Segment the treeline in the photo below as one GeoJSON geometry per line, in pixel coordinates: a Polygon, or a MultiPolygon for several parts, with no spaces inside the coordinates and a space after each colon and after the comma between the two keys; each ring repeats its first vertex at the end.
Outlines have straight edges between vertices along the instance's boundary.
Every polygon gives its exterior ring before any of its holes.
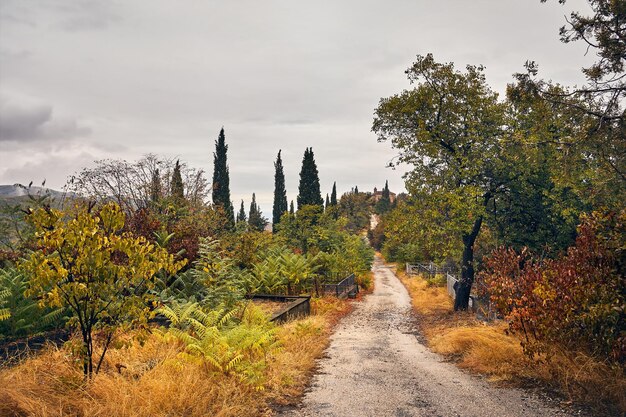
{"type": "Polygon", "coordinates": [[[626,192],[625,65],[624,9],[620,2],[590,1],[592,17],[573,13],[569,25],[561,29],[563,42],[585,39],[597,53],[598,61],[583,70],[588,82],[582,87],[570,88],[540,79],[536,63],[527,63],[526,72],[515,75],[502,99],[488,86],[482,66],[469,65],[461,72],[451,63],[438,63],[431,54],[420,56],[405,72],[413,87],[379,101],[372,128],[380,140],[398,150],[398,161],[413,167],[406,175],[407,198],[383,215],[376,229],[370,232],[370,240],[389,260],[405,262],[433,262],[458,267],[460,278],[454,309],[466,310],[475,279],[480,279],[501,315],[509,319],[511,329],[523,335],[528,354],[549,353],[564,346],[571,351],[581,350],[623,364],[626,359],[626,232],[624,228],[626,192]]]}
{"type": "Polygon", "coordinates": [[[276,346],[275,330],[268,317],[244,299],[248,294],[311,295],[321,298],[323,286],[355,273],[359,286],[369,287],[373,250],[357,233],[369,224],[371,194],[351,191],[337,198],[336,183],[325,205],[321,194],[318,172],[312,148],[304,150],[296,208],[293,201],[288,208],[280,150],[275,163],[275,192],[272,231],[266,230],[268,219],[263,216],[254,193],[247,213],[243,201],[236,214],[231,203],[226,139],[223,128],[215,142],[213,182],[208,182],[203,171],[189,167],[186,163],[149,155],[135,162],[115,160],[98,161],[94,168],[85,168],[69,180],[66,200],[54,204],[47,195],[31,196],[28,201],[7,209],[0,221],[3,232],[0,283],[0,342],[31,336],[65,325],[77,337],[72,339],[85,376],[98,374],[110,349],[151,327],[149,321],[159,314],[169,318],[169,335],[185,345],[191,361],[200,361],[213,372],[237,372],[244,381],[262,387],[265,358],[276,346]]]}

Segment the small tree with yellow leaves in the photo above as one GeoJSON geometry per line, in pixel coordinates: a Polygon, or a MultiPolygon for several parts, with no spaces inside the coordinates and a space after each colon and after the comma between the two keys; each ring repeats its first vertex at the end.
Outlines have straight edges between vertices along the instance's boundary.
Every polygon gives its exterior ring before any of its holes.
{"type": "Polygon", "coordinates": [[[98,372],[116,329],[123,323],[145,324],[150,310],[150,304],[154,301],[148,291],[154,286],[154,276],[161,269],[172,275],[183,266],[184,262],[175,262],[165,249],[155,246],[142,237],[136,237],[122,230],[126,218],[118,204],[109,203],[96,210],[91,206],[77,206],[74,210],[65,213],[47,208],[37,210],[30,214],[29,221],[34,226],[37,248],[19,267],[31,277],[29,294],[39,298],[44,305],[66,307],[73,313],[69,324],[77,327],[81,331],[83,369],[85,376],[93,376],[94,332],[102,332],[104,342],[94,373],[98,372]]]}

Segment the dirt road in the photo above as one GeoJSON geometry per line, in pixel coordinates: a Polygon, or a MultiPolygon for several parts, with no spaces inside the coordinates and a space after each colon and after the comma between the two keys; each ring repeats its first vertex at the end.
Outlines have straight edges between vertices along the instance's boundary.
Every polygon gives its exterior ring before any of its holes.
{"type": "Polygon", "coordinates": [[[496,388],[479,378],[461,371],[452,364],[443,362],[441,357],[431,352],[418,341],[408,293],[393,273],[377,258],[374,267],[376,290],[355,306],[355,310],[339,324],[324,358],[320,360],[318,372],[298,409],[286,411],[280,415],[287,417],[306,416],[377,416],[430,416],[494,417],[517,416],[580,416],[584,414],[559,409],[556,403],[521,390],[496,388]]]}

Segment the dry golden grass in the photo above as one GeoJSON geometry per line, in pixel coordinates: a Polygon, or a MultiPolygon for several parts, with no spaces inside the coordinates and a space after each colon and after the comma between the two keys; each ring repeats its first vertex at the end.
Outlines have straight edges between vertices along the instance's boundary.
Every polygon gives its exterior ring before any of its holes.
{"type": "Polygon", "coordinates": [[[478,320],[470,313],[454,313],[452,299],[448,296],[445,288],[430,286],[427,281],[419,277],[409,277],[398,267],[397,275],[410,293],[414,309],[418,315],[421,329],[431,349],[457,362],[460,367],[488,376],[491,380],[507,382],[518,385],[525,385],[530,382],[538,382],[558,390],[571,400],[582,402],[608,413],[621,413],[626,415],[626,378],[623,368],[616,368],[588,355],[566,352],[556,355],[547,361],[542,358],[531,359],[523,353],[519,338],[506,332],[508,326],[500,321],[485,323],[478,320]]]}
{"type": "Polygon", "coordinates": [[[111,350],[102,371],[90,383],[85,383],[75,357],[66,349],[49,348],[44,352],[26,360],[18,366],[0,371],[0,416],[121,416],[256,416],[271,415],[273,404],[284,405],[294,403],[302,393],[315,366],[315,359],[320,356],[327,345],[332,328],[339,318],[350,310],[350,302],[333,299],[313,301],[314,314],[304,319],[293,321],[281,327],[278,334],[283,348],[268,356],[264,389],[260,390],[241,382],[238,376],[212,372],[198,364],[176,359],[183,347],[176,342],[155,334],[149,337],[145,344],[133,343],[128,347],[111,350]],[[124,364],[121,373],[117,372],[116,364],[124,364]]]}

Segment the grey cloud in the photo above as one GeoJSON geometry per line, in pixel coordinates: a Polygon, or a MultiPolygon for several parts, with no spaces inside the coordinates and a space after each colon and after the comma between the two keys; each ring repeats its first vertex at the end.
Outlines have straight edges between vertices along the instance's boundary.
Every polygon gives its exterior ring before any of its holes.
{"type": "Polygon", "coordinates": [[[117,12],[117,4],[111,1],[91,0],[74,0],[70,1],[48,0],[37,0],[25,2],[21,0],[4,0],[0,12],[0,20],[7,24],[25,25],[33,28],[39,26],[47,27],[52,26],[68,31],[75,31],[98,30],[106,29],[122,20],[121,14],[117,12]]]}
{"type": "Polygon", "coordinates": [[[62,6],[57,6],[62,15],[60,26],[64,29],[70,31],[99,30],[105,29],[116,23],[121,22],[121,16],[115,11],[113,2],[97,0],[82,0],[68,3],[62,6]]]}
{"type": "MultiPolygon", "coordinates": [[[[190,1],[0,0],[0,51],[13,51],[0,57],[0,93],[17,92],[45,97],[46,102],[28,106],[19,101],[22,110],[0,120],[2,160],[10,167],[47,168],[39,165],[23,165],[16,157],[44,147],[60,154],[64,136],[72,145],[83,144],[100,157],[135,159],[148,152],[180,158],[211,173],[213,143],[222,124],[226,128],[233,200],[257,193],[258,202],[269,211],[273,184],[273,161],[282,147],[290,199],[295,197],[302,154],[306,146],[313,146],[324,191],[328,191],[336,179],[340,193],[356,185],[361,189],[381,188],[387,178],[393,191],[402,191],[402,170],[391,171],[383,167],[396,153],[388,143],[379,144],[370,129],[373,111],[380,99],[410,87],[403,72],[419,53],[433,52],[437,60],[455,62],[460,69],[467,63],[486,65],[488,82],[500,92],[528,58],[540,62],[543,76],[568,84],[581,81],[578,69],[584,65],[584,48],[559,43],[558,28],[564,23],[563,14],[586,7],[585,0],[568,0],[566,8],[557,3],[447,0],[436,1],[322,0],[317,2],[261,1],[190,1]],[[87,142],[82,140],[87,133],[84,124],[94,129],[87,142]]],[[[62,161],[68,174],[81,168],[82,159],[62,161]]],[[[0,180],[11,184],[13,170],[0,180]]]]}
{"type": "Polygon", "coordinates": [[[54,141],[55,140],[67,140],[79,137],[87,136],[91,133],[90,129],[79,125],[75,120],[67,119],[57,119],[53,117],[53,107],[48,104],[17,104],[6,98],[0,98],[0,142],[30,142],[42,140],[54,141]]]}

